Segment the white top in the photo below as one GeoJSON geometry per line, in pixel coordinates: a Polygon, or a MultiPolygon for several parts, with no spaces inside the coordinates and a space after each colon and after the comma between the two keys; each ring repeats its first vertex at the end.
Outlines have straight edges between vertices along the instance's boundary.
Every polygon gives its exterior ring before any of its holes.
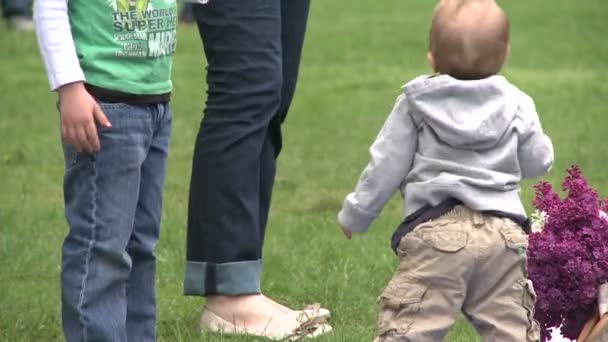
{"type": "Polygon", "coordinates": [[[34,7],[34,18],[36,25],[36,32],[39,46],[47,73],[51,88],[54,91],[60,87],[67,84],[86,80],[80,65],[71,31],[68,13],[68,0],[36,0],[34,7]]]}

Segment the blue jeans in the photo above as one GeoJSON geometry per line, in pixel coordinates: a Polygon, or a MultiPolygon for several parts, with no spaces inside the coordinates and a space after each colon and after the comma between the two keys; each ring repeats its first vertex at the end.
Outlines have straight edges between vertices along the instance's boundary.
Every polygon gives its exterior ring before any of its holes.
{"type": "Polygon", "coordinates": [[[2,6],[2,13],[4,17],[20,16],[30,18],[32,17],[32,12],[33,0],[1,0],[2,6]]]}
{"type": "Polygon", "coordinates": [[[70,229],[63,246],[61,278],[63,328],[67,341],[154,341],[156,320],[155,281],[155,259],[154,250],[159,237],[162,206],[162,195],[171,127],[171,114],[168,104],[140,105],[135,106],[121,103],[100,103],[101,107],[112,124],[112,128],[98,127],[101,150],[95,154],[78,153],[69,145],[64,146],[66,169],[64,183],[65,213],[70,229]]]}
{"type": "Polygon", "coordinates": [[[309,8],[310,0],[211,0],[206,5],[194,5],[194,12],[208,63],[207,74],[208,94],[204,117],[201,124],[195,148],[191,182],[188,219],[187,256],[184,291],[188,295],[202,296],[211,294],[236,295],[261,293],[260,278],[262,266],[262,251],[276,168],[276,159],[282,147],[281,125],[285,119],[295,91],[309,8]]]}

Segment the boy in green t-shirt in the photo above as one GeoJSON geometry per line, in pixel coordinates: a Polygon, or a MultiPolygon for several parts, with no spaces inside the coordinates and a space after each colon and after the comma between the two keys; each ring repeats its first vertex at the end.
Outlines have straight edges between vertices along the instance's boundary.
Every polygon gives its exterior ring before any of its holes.
{"type": "Polygon", "coordinates": [[[177,17],[175,0],[46,0],[35,2],[35,17],[38,40],[52,89],[58,92],[65,165],[64,191],[65,213],[70,228],[63,245],[61,276],[63,329],[67,341],[154,341],[156,321],[154,250],[159,236],[162,205],[162,194],[171,127],[170,94],[172,87],[170,78],[172,58],[175,50],[177,17]]]}

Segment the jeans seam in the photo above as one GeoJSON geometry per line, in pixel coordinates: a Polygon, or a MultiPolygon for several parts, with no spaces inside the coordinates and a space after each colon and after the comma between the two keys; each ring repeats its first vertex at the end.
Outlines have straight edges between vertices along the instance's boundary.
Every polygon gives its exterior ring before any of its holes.
{"type": "Polygon", "coordinates": [[[79,313],[80,323],[82,328],[83,340],[86,341],[88,340],[87,336],[86,327],[82,311],[82,307],[84,300],[85,293],[87,286],[87,281],[89,273],[91,254],[92,249],[95,242],[96,236],[96,223],[97,195],[97,178],[96,159],[94,156],[93,160],[92,205],[92,215],[93,223],[91,229],[91,239],[89,242],[85,258],[85,269],[84,274],[81,285],[81,290],[79,295],[79,299],[77,307],[78,315],[79,313]]]}
{"type": "MultiPolygon", "coordinates": [[[[131,240],[131,238],[134,232],[134,229],[133,229],[129,238],[129,240],[127,243],[126,252],[131,260],[131,265],[129,273],[132,271],[133,267],[133,258],[131,255],[131,248],[129,247],[131,240]]],[[[129,287],[130,273],[129,275],[125,281],[125,298],[127,302],[127,318],[128,316],[128,305],[129,287]]],[[[137,213],[137,209],[136,207],[136,211],[137,213]]],[[[135,215],[137,215],[136,212],[135,215]]]]}

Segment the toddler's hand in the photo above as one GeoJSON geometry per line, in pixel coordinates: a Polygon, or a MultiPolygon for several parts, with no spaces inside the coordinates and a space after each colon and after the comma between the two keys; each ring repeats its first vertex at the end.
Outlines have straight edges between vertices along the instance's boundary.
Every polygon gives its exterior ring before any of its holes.
{"type": "Polygon", "coordinates": [[[353,239],[352,238],[352,233],[348,228],[344,227],[342,227],[342,230],[344,234],[346,239],[349,240],[353,239]]]}
{"type": "Polygon", "coordinates": [[[61,130],[62,138],[64,142],[73,146],[79,152],[95,153],[100,149],[100,144],[95,120],[107,127],[111,127],[111,124],[97,103],[93,98],[86,90],[82,82],[78,82],[63,86],[59,89],[61,121],[61,130]]]}

